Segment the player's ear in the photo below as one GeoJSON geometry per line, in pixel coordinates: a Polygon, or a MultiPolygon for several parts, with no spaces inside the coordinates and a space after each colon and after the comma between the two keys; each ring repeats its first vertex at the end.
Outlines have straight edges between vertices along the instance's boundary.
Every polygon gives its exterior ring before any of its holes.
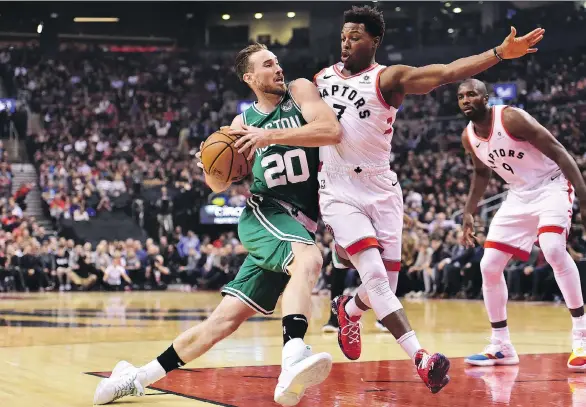
{"type": "Polygon", "coordinates": [[[373,48],[376,49],[377,49],[380,44],[381,40],[381,37],[374,37],[373,42],[373,48]]]}
{"type": "Polygon", "coordinates": [[[252,74],[250,73],[245,73],[243,76],[243,81],[248,84],[249,84],[249,86],[252,81],[252,74]]]}

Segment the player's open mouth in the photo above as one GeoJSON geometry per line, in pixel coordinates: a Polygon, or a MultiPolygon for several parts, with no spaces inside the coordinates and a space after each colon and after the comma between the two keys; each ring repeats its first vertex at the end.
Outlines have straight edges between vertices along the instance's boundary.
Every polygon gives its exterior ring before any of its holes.
{"type": "Polygon", "coordinates": [[[275,79],[275,83],[280,84],[284,84],[284,78],[282,77],[277,78],[275,79]]]}
{"type": "Polygon", "coordinates": [[[343,51],[341,55],[342,62],[343,61],[344,61],[348,59],[350,55],[348,52],[344,51],[343,51]]]}
{"type": "Polygon", "coordinates": [[[466,106],[462,108],[462,110],[465,114],[466,113],[473,111],[473,107],[469,106],[466,106]]]}

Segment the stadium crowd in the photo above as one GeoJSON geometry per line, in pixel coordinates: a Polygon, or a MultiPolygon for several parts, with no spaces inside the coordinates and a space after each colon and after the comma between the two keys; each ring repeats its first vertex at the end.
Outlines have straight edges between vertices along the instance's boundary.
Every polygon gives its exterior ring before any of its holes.
{"type": "MultiPolygon", "coordinates": [[[[215,239],[189,231],[183,236],[178,213],[183,206],[197,207],[218,197],[207,188],[193,157],[203,139],[238,114],[238,101],[252,99],[249,90],[236,80],[230,60],[207,61],[169,54],[138,54],[112,55],[91,47],[62,50],[57,60],[42,59],[35,48],[14,48],[9,61],[19,95],[28,108],[27,138],[47,210],[56,223],[62,218],[86,222],[103,211],[126,210],[149,200],[160,224],[149,241],[100,242],[96,247],[45,235],[32,220],[22,220],[16,230],[4,224],[0,246],[3,262],[1,285],[5,289],[155,289],[179,282],[197,289],[218,289],[234,276],[246,252],[232,232],[215,239]]],[[[455,86],[444,86],[425,96],[409,97],[401,108],[393,140],[392,168],[399,174],[405,198],[405,212],[414,222],[405,227],[399,295],[450,298],[481,298],[480,261],[488,211],[477,215],[479,246],[468,250],[461,245],[458,211],[463,208],[470,182],[471,166],[460,147],[460,133],[466,123],[457,111],[455,86]]],[[[586,128],[586,111],[579,102],[586,94],[586,51],[569,54],[541,54],[499,66],[478,77],[490,81],[515,81],[520,92],[510,103],[525,108],[541,121],[572,153],[586,176],[586,145],[579,142],[586,128]]],[[[536,246],[528,263],[512,262],[506,270],[511,299],[560,299],[552,272],[536,246]]],[[[334,270],[331,261],[332,237],[322,226],[316,238],[325,258],[323,273],[315,292],[328,288],[334,270]]],[[[282,61],[287,78],[312,77],[326,62],[288,59],[282,61]]],[[[570,250],[582,273],[586,268],[586,233],[577,226],[570,236],[570,250]]],[[[248,180],[219,195],[230,205],[241,206],[248,195],[248,180]]],[[[495,196],[504,191],[501,180],[493,177],[485,197],[495,196]]],[[[359,284],[357,273],[350,269],[345,276],[345,288],[351,289],[359,284]]],[[[6,159],[0,165],[0,188],[10,177],[6,159]]],[[[3,202],[2,214],[12,213],[16,207],[10,199],[3,202]]]]}

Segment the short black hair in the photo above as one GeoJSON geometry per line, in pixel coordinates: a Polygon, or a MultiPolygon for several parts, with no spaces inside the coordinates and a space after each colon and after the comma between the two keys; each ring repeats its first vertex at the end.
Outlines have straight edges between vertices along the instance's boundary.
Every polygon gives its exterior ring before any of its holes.
{"type": "Polygon", "coordinates": [[[373,37],[383,37],[385,32],[385,23],[382,11],[369,6],[358,7],[354,5],[351,9],[344,12],[344,23],[349,23],[364,24],[366,32],[373,37]]]}
{"type": "Polygon", "coordinates": [[[268,49],[264,44],[257,43],[253,43],[240,51],[237,55],[235,61],[235,70],[238,77],[240,81],[243,81],[243,75],[248,72],[249,72],[250,68],[249,60],[250,56],[257,52],[268,49]]]}
{"type": "Polygon", "coordinates": [[[460,87],[464,85],[469,85],[473,87],[476,90],[483,96],[488,95],[488,91],[485,83],[477,79],[473,78],[469,78],[462,82],[459,86],[460,87]]]}

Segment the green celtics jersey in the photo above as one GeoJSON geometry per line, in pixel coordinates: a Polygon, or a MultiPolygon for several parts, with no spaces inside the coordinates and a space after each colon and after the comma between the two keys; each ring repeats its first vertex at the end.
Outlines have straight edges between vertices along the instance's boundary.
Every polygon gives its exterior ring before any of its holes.
{"type": "MultiPolygon", "coordinates": [[[[252,169],[253,181],[250,191],[254,194],[275,198],[291,205],[302,212],[313,221],[317,221],[318,215],[318,187],[317,176],[319,161],[318,148],[297,147],[280,145],[272,145],[256,150],[254,164],[252,169]]],[[[287,91],[276,108],[268,114],[258,110],[254,104],[242,113],[244,124],[265,129],[279,129],[300,127],[306,123],[303,118],[299,107],[287,91]]]]}

